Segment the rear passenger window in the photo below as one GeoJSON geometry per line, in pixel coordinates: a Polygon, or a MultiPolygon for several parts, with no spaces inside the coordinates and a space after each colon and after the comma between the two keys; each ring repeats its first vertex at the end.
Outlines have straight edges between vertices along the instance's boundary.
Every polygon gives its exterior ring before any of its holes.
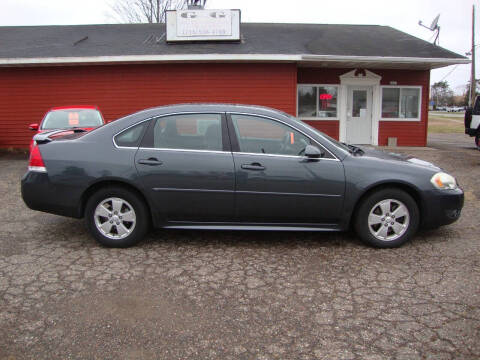
{"type": "Polygon", "coordinates": [[[144,132],[148,125],[150,121],[145,121],[141,123],[125,130],[119,134],[115,136],[115,142],[117,146],[124,147],[138,147],[143,136],[144,132]]]}
{"type": "Polygon", "coordinates": [[[153,144],[155,148],[198,150],[223,151],[221,120],[221,114],[182,114],[163,117],[157,119],[154,127],[153,144]]]}

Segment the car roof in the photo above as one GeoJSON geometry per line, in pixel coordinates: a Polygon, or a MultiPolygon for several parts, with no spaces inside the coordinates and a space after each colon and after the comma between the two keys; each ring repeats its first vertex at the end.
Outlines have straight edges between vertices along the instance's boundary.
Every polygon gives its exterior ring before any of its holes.
{"type": "Polygon", "coordinates": [[[73,105],[71,106],[63,106],[53,107],[49,110],[52,111],[62,110],[73,109],[93,109],[98,110],[97,106],[93,105],[73,105]]]}
{"type": "Polygon", "coordinates": [[[206,112],[210,111],[215,112],[228,112],[251,113],[268,116],[282,116],[287,118],[291,116],[283,111],[259,105],[231,104],[233,103],[184,103],[182,104],[175,104],[156,107],[143,110],[132,115],[138,114],[147,115],[159,115],[180,112],[206,112]]]}

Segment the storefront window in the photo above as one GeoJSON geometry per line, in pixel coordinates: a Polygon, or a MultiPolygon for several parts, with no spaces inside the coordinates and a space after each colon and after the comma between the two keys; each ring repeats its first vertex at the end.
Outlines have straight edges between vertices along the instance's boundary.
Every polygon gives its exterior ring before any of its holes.
{"type": "Polygon", "coordinates": [[[298,88],[298,117],[316,117],[317,110],[316,107],[316,95],[317,91],[316,87],[310,86],[303,86],[298,88]]]}
{"type": "Polygon", "coordinates": [[[382,118],[387,119],[389,118],[394,119],[419,119],[420,89],[421,88],[403,87],[384,87],[382,90],[382,118]]]}
{"type": "Polygon", "coordinates": [[[420,93],[419,89],[411,88],[405,88],[401,90],[400,101],[400,118],[418,118],[419,112],[419,101],[420,93]]]}
{"type": "Polygon", "coordinates": [[[303,85],[298,87],[298,116],[301,118],[337,118],[337,102],[338,86],[319,86],[303,85]]]}
{"type": "Polygon", "coordinates": [[[382,99],[382,118],[399,118],[399,100],[400,88],[383,88],[382,99]]]}

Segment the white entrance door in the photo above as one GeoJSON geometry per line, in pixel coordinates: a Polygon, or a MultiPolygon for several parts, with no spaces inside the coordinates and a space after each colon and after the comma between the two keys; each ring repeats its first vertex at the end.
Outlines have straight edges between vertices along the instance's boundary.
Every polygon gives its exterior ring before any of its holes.
{"type": "Polygon", "coordinates": [[[372,95],[373,91],[371,87],[354,87],[349,87],[348,91],[347,114],[346,139],[347,143],[354,144],[372,144],[372,95]]]}

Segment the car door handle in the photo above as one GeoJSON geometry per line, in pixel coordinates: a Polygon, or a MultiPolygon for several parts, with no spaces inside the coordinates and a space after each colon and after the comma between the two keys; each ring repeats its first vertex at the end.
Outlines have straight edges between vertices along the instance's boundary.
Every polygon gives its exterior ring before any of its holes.
{"type": "Polygon", "coordinates": [[[242,169],[251,170],[265,170],[265,167],[260,164],[261,163],[253,162],[255,163],[247,164],[242,164],[241,167],[242,169]]]}
{"type": "Polygon", "coordinates": [[[155,158],[149,158],[147,159],[141,159],[136,162],[139,164],[140,164],[152,166],[162,165],[162,162],[155,158]]]}

